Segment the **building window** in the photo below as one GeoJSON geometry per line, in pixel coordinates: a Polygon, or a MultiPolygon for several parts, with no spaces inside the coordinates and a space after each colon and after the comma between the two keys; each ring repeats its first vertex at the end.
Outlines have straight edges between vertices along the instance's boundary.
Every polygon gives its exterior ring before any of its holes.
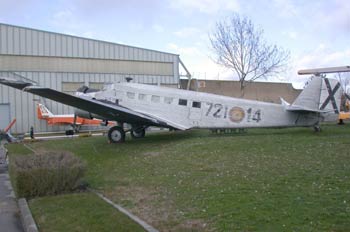
{"type": "Polygon", "coordinates": [[[74,95],[78,88],[82,87],[84,84],[84,82],[62,82],[62,92],[69,94],[74,95]]]}
{"type": "Polygon", "coordinates": [[[106,83],[100,82],[89,82],[89,88],[94,89],[102,90],[104,88],[105,84],[106,83]]]}
{"type": "Polygon", "coordinates": [[[142,101],[146,101],[147,95],[145,94],[141,94],[141,92],[138,96],[138,99],[142,101]]]}
{"type": "Polygon", "coordinates": [[[187,100],[185,99],[179,99],[179,105],[186,106],[187,106],[187,100]]]}
{"type": "Polygon", "coordinates": [[[164,97],[164,103],[169,104],[171,104],[173,102],[173,98],[169,97],[164,97]]]}
{"type": "Polygon", "coordinates": [[[135,93],[131,92],[127,92],[127,97],[130,99],[134,99],[135,97],[135,93]]]}
{"type": "Polygon", "coordinates": [[[155,103],[159,103],[160,101],[160,96],[152,95],[151,100],[151,101],[155,103]]]}
{"type": "Polygon", "coordinates": [[[192,107],[195,108],[201,108],[201,102],[193,101],[192,103],[192,107]]]}

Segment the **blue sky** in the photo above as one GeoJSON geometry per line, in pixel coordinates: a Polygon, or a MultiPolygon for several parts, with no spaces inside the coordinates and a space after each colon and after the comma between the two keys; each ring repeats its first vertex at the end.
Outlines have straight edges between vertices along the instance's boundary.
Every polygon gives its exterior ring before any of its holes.
{"type": "Polygon", "coordinates": [[[199,78],[233,78],[233,73],[215,64],[211,59],[212,55],[208,35],[213,29],[217,21],[225,19],[235,12],[250,17],[256,26],[260,26],[264,31],[265,40],[291,51],[291,59],[289,70],[279,76],[276,80],[299,81],[296,73],[297,69],[320,67],[350,65],[350,3],[346,0],[271,0],[267,1],[249,0],[162,0],[154,0],[144,1],[130,0],[126,1],[114,0],[53,0],[49,1],[33,0],[0,0],[0,22],[92,38],[179,54],[189,70],[199,78]]]}

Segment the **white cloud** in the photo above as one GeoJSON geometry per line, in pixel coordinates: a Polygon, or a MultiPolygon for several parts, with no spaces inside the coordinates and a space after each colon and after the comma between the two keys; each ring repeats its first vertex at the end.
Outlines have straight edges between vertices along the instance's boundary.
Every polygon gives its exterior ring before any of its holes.
{"type": "Polygon", "coordinates": [[[295,40],[298,38],[298,33],[295,31],[286,31],[282,32],[282,34],[290,39],[295,40]]]}
{"type": "Polygon", "coordinates": [[[232,71],[218,65],[212,60],[210,58],[206,51],[202,50],[197,47],[182,47],[173,43],[167,45],[168,49],[175,53],[179,54],[181,59],[191,74],[193,78],[198,79],[205,79],[228,80],[232,80],[234,75],[232,71]]]}
{"type": "Polygon", "coordinates": [[[296,58],[294,62],[299,69],[308,68],[329,67],[334,66],[338,66],[349,65],[350,61],[350,49],[339,51],[333,51],[329,48],[327,48],[324,44],[320,44],[315,50],[302,55],[296,58]]]}
{"type": "Polygon", "coordinates": [[[238,11],[239,9],[239,4],[237,0],[215,0],[217,1],[209,0],[169,0],[170,4],[171,7],[176,9],[187,10],[192,10],[197,11],[208,14],[214,14],[218,12],[223,10],[230,11],[238,11]]]}
{"type": "Polygon", "coordinates": [[[155,24],[151,26],[153,27],[152,28],[155,32],[160,33],[164,32],[164,29],[161,25],[155,24]]]}
{"type": "Polygon", "coordinates": [[[298,15],[298,10],[296,6],[291,0],[273,0],[273,2],[275,6],[278,10],[277,11],[280,16],[289,18],[290,17],[294,17],[298,15]]]}
{"type": "Polygon", "coordinates": [[[339,32],[345,32],[350,35],[350,5],[348,1],[341,0],[337,0],[331,10],[327,6],[323,8],[319,15],[318,16],[318,21],[324,23],[319,23],[324,26],[324,24],[329,27],[333,30],[335,29],[339,32]]]}
{"type": "Polygon", "coordinates": [[[75,29],[79,27],[74,17],[72,10],[67,9],[65,10],[59,11],[54,14],[52,20],[52,24],[57,27],[62,27],[66,28],[75,29]]]}
{"type": "Polygon", "coordinates": [[[78,36],[90,38],[96,38],[97,36],[95,32],[91,30],[89,30],[90,26],[81,19],[80,18],[76,16],[76,12],[72,9],[67,9],[56,12],[53,16],[50,21],[50,22],[53,26],[55,28],[61,33],[78,36]]]}
{"type": "Polygon", "coordinates": [[[188,56],[196,56],[200,54],[201,54],[198,48],[196,47],[181,47],[176,44],[172,43],[169,43],[167,46],[167,47],[170,51],[175,53],[178,54],[188,56]]]}
{"type": "Polygon", "coordinates": [[[292,82],[295,87],[301,88],[309,77],[308,75],[303,76],[297,75],[297,71],[303,69],[322,68],[329,67],[344,66],[350,64],[350,49],[338,51],[333,50],[325,44],[321,43],[321,44],[317,45],[313,50],[305,52],[302,54],[292,57],[290,67],[290,69],[286,75],[285,79],[292,82]]]}
{"type": "Polygon", "coordinates": [[[199,28],[188,27],[186,28],[182,28],[182,29],[175,32],[173,33],[177,36],[181,38],[186,38],[194,36],[201,34],[201,30],[197,29],[199,28]]]}

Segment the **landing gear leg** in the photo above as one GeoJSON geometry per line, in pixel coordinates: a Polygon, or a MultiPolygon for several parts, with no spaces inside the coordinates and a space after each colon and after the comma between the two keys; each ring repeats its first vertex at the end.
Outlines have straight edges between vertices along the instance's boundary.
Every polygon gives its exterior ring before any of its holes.
{"type": "Polygon", "coordinates": [[[314,131],[317,132],[321,132],[321,126],[320,128],[319,124],[315,124],[317,125],[314,125],[314,131]]]}
{"type": "Polygon", "coordinates": [[[111,127],[108,132],[108,138],[110,143],[121,143],[125,141],[125,132],[123,128],[119,126],[113,126],[115,127],[111,127]]]}
{"type": "Polygon", "coordinates": [[[132,138],[136,139],[145,137],[145,128],[140,128],[136,129],[132,129],[130,133],[131,133],[132,138]]]}

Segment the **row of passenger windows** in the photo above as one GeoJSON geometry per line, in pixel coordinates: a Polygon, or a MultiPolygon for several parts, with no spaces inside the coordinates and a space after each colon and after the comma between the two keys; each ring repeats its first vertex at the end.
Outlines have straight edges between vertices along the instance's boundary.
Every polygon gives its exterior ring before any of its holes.
{"type": "MultiPolygon", "coordinates": [[[[151,95],[151,102],[156,103],[160,103],[161,101],[161,97],[157,95],[151,95]]],[[[164,97],[163,100],[164,103],[168,104],[172,104],[174,100],[174,98],[170,97],[164,97]]],[[[178,105],[185,106],[187,106],[188,102],[188,100],[186,99],[178,99],[178,105]]],[[[142,101],[146,101],[147,99],[147,95],[145,94],[139,93],[138,96],[138,100],[142,101]]],[[[197,108],[201,108],[201,102],[197,101],[193,101],[192,103],[192,107],[197,108]]],[[[126,94],[129,99],[134,99],[136,98],[136,94],[132,92],[127,92],[126,94]]]]}

